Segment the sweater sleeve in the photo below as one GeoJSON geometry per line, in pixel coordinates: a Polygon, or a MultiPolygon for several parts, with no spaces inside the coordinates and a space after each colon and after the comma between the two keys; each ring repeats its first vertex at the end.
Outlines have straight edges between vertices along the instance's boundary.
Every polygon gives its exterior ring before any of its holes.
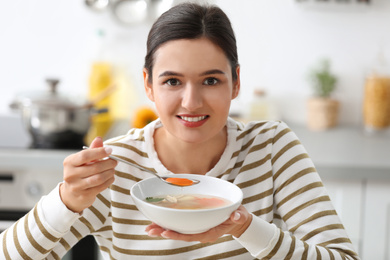
{"type": "Polygon", "coordinates": [[[274,186],[273,191],[273,209],[274,219],[272,223],[266,221],[258,216],[254,216],[251,225],[239,238],[234,238],[240,243],[255,257],[261,259],[359,259],[337,214],[314,166],[306,151],[296,136],[284,123],[280,123],[274,131],[273,136],[271,156],[272,170],[274,186]]]}
{"type": "Polygon", "coordinates": [[[69,211],[62,202],[59,195],[59,184],[55,189],[47,195],[41,198],[33,209],[6,230],[0,234],[0,259],[44,259],[60,241],[61,238],[67,233],[74,222],[80,217],[79,214],[69,211]]]}

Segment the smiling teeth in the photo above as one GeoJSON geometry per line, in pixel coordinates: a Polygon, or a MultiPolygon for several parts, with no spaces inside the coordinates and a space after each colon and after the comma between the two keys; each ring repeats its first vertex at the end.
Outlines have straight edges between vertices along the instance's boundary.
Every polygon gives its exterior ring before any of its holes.
{"type": "Polygon", "coordinates": [[[197,122],[202,120],[206,118],[206,116],[192,117],[188,117],[182,116],[181,119],[182,119],[189,122],[197,122]]]}

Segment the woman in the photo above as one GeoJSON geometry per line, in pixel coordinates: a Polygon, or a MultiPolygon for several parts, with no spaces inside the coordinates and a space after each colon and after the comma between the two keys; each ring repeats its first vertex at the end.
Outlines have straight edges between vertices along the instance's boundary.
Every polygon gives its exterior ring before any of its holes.
{"type": "Polygon", "coordinates": [[[194,4],[181,4],[170,9],[155,22],[148,37],[146,58],[143,72],[145,90],[148,98],[155,103],[160,118],[142,129],[132,129],[126,135],[107,141],[104,146],[101,138],[96,138],[89,149],[69,156],[64,162],[64,181],[48,195],[40,200],[36,207],[16,224],[1,235],[2,258],[9,259],[25,258],[39,259],[45,257],[58,259],[83,237],[89,234],[94,235],[105,259],[251,259],[255,257],[261,259],[359,259],[354,250],[313,165],[294,133],[283,122],[254,122],[244,125],[228,118],[230,103],[238,95],[240,88],[240,68],[238,62],[235,38],[228,18],[219,8],[201,6],[194,4]],[[128,192],[134,183],[151,176],[140,170],[109,159],[101,160],[111,153],[124,157],[145,167],[152,168],[159,172],[203,174],[231,181],[241,188],[244,194],[243,203],[226,222],[201,234],[187,235],[164,229],[150,222],[136,209],[128,192]]]}

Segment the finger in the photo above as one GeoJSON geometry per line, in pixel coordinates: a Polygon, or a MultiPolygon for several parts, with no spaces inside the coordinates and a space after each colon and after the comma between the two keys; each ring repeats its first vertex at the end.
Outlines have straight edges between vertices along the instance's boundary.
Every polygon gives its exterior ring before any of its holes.
{"type": "Polygon", "coordinates": [[[94,194],[98,194],[105,190],[113,183],[115,179],[113,175],[112,177],[108,179],[104,182],[101,184],[97,186],[92,187],[86,190],[90,193],[94,194]]]}
{"type": "Polygon", "coordinates": [[[96,174],[94,174],[90,176],[83,179],[82,178],[82,182],[85,182],[84,189],[88,189],[99,186],[115,176],[115,171],[112,167],[111,169],[106,170],[96,174]]]}
{"type": "Polygon", "coordinates": [[[234,223],[238,224],[242,224],[246,222],[248,218],[247,213],[245,209],[242,205],[238,208],[238,209],[231,213],[230,220],[234,223]]]}
{"type": "Polygon", "coordinates": [[[104,146],[103,145],[103,141],[101,137],[99,135],[98,137],[94,137],[96,138],[91,142],[90,147],[91,148],[95,148],[104,146]]]}
{"type": "Polygon", "coordinates": [[[68,164],[74,166],[80,166],[86,164],[103,159],[104,158],[105,158],[112,153],[112,148],[108,147],[99,147],[97,148],[92,148],[81,151],[72,155],[71,155],[65,159],[64,164],[68,164]]]}

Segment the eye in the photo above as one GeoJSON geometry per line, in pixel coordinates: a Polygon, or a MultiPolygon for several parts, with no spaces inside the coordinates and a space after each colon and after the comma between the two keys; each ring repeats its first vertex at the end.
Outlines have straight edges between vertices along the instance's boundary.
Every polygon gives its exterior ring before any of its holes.
{"type": "Polygon", "coordinates": [[[208,85],[216,85],[219,81],[218,79],[211,77],[212,78],[208,78],[204,80],[203,84],[208,85]]]}
{"type": "Polygon", "coordinates": [[[168,85],[171,86],[177,86],[181,84],[181,83],[178,79],[172,78],[171,78],[167,80],[163,83],[168,85]]]}

